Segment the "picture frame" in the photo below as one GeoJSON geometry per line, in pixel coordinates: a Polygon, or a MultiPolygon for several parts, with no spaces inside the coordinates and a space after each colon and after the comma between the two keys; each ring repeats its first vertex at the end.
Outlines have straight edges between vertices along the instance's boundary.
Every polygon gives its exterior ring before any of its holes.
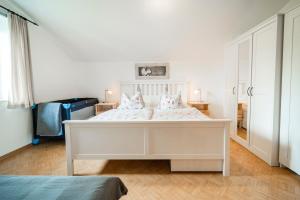
{"type": "Polygon", "coordinates": [[[163,79],[169,79],[169,63],[139,63],[135,64],[135,76],[137,80],[153,80],[158,79],[156,80],[163,79]]]}

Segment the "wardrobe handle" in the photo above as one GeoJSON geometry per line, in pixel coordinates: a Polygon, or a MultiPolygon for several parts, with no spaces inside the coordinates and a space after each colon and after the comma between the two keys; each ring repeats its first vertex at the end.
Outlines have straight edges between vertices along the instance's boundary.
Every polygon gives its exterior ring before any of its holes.
{"type": "Polygon", "coordinates": [[[234,86],[232,90],[233,95],[235,95],[235,91],[236,87],[234,86]]]}
{"type": "Polygon", "coordinates": [[[253,95],[253,87],[250,87],[250,91],[249,92],[252,97],[253,95]]]}
{"type": "Polygon", "coordinates": [[[251,87],[248,87],[247,91],[247,95],[250,96],[250,92],[249,91],[251,87]]]}

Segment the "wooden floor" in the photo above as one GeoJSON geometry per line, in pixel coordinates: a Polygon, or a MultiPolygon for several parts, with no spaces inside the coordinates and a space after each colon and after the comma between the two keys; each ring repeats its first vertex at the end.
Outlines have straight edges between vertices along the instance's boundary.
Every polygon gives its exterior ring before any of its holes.
{"type": "MultiPolygon", "coordinates": [[[[143,199],[152,200],[164,199],[173,200],[206,199],[274,199],[279,200],[300,199],[300,178],[286,169],[276,167],[272,168],[239,145],[235,142],[231,142],[231,177],[223,177],[221,173],[170,173],[169,161],[75,161],[75,173],[79,175],[109,175],[118,176],[122,179],[129,190],[129,194],[121,199],[125,200],[139,200],[143,199]]],[[[0,174],[33,175],[66,175],[66,168],[65,147],[63,142],[56,141],[34,146],[18,154],[3,160],[0,164],[0,174]]]]}
{"type": "Polygon", "coordinates": [[[247,130],[244,128],[237,128],[237,135],[242,138],[242,139],[247,140],[247,130]]]}

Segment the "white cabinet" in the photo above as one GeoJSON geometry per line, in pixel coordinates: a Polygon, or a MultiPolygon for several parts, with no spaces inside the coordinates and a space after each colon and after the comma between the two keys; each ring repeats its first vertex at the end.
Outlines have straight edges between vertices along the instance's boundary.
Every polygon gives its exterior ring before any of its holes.
{"type": "Polygon", "coordinates": [[[283,58],[282,94],[281,115],[280,140],[280,152],[279,159],[280,163],[288,167],[292,170],[299,174],[300,174],[300,7],[286,14],[285,21],[284,51],[283,58]]]}
{"type": "Polygon", "coordinates": [[[236,131],[236,122],[235,117],[236,119],[236,113],[237,89],[236,81],[237,75],[237,61],[235,58],[237,54],[237,50],[236,46],[232,45],[225,49],[225,70],[226,68],[225,74],[226,78],[225,89],[225,102],[224,113],[225,117],[229,118],[230,119],[234,119],[231,124],[230,127],[230,135],[233,136],[233,135],[236,131]]]}
{"type": "Polygon", "coordinates": [[[282,18],[278,18],[277,20],[262,28],[253,34],[252,82],[251,99],[250,143],[253,151],[260,157],[271,165],[278,165],[278,146],[279,124],[280,92],[281,68],[282,30],[282,18]]]}
{"type": "Polygon", "coordinates": [[[225,50],[226,53],[231,49],[236,49],[235,54],[225,53],[225,61],[231,61],[232,65],[226,64],[226,71],[232,75],[227,75],[227,82],[231,82],[233,88],[236,86],[238,94],[226,92],[225,110],[224,112],[226,116],[233,120],[232,127],[232,138],[272,166],[278,166],[278,145],[279,123],[280,97],[281,65],[282,41],[283,16],[277,15],[257,26],[241,36],[230,44],[225,50]]]}

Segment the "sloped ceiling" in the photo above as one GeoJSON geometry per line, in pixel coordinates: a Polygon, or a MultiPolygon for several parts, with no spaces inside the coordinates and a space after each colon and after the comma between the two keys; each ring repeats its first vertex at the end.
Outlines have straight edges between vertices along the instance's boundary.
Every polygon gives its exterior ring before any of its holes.
{"type": "Polygon", "coordinates": [[[202,57],[213,59],[213,55],[228,41],[249,28],[273,15],[289,1],[287,0],[41,0],[13,0],[17,5],[27,12],[42,26],[51,32],[57,39],[63,48],[73,59],[81,61],[122,61],[187,60],[196,60],[202,57]]]}

